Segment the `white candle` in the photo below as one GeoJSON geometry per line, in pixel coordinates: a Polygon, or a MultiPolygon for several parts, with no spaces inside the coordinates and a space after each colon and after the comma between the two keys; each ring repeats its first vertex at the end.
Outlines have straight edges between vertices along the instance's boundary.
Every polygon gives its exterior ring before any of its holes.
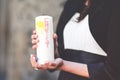
{"type": "Polygon", "coordinates": [[[53,61],[54,59],[54,50],[53,35],[53,18],[50,16],[39,16],[35,18],[35,23],[36,31],[38,36],[39,42],[37,45],[38,45],[37,50],[37,59],[39,64],[43,64],[49,61],[53,61]]]}

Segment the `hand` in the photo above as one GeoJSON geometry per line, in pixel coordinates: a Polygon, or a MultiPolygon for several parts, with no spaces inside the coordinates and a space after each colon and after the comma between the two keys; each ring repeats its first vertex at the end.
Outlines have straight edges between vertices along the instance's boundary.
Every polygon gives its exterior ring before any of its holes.
{"type": "MultiPolygon", "coordinates": [[[[37,43],[39,42],[38,37],[38,35],[37,35],[35,30],[34,29],[32,36],[31,35],[32,41],[32,45],[33,43],[32,49],[36,50],[37,48],[37,43]]],[[[53,35],[54,43],[54,47],[55,57],[58,57],[58,45],[57,38],[57,34],[54,33],[53,35]]]]}
{"type": "Polygon", "coordinates": [[[34,29],[32,36],[31,36],[33,47],[32,45],[32,49],[36,50],[37,48],[37,43],[39,42],[38,37],[38,36],[35,30],[34,29]]]}
{"type": "MultiPolygon", "coordinates": [[[[54,60],[56,61],[52,62],[47,62],[46,64],[42,65],[38,64],[37,61],[36,56],[32,54],[31,55],[30,61],[31,63],[33,68],[38,69],[46,70],[47,69],[55,69],[59,67],[62,63],[62,59],[58,58],[54,60]]],[[[35,30],[34,29],[32,36],[31,35],[32,41],[32,45],[33,43],[32,49],[36,50],[37,48],[37,43],[39,42],[38,37],[38,36],[35,30]]],[[[57,46],[58,48],[57,35],[55,34],[53,34],[54,44],[55,56],[57,56],[58,51],[57,48],[58,50],[57,46]]]]}
{"type": "Polygon", "coordinates": [[[63,65],[63,60],[61,58],[57,58],[53,61],[55,62],[48,62],[44,64],[38,64],[36,59],[35,55],[31,54],[30,61],[32,65],[33,68],[36,69],[45,70],[49,70],[58,69],[59,67],[63,65]]]}

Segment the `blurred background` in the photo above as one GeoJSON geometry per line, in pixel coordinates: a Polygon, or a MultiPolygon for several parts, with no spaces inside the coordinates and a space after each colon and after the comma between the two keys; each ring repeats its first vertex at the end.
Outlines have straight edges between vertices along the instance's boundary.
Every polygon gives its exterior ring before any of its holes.
{"type": "Polygon", "coordinates": [[[35,71],[31,66],[29,59],[31,53],[35,53],[36,52],[31,49],[32,45],[31,42],[31,38],[32,30],[33,32],[35,26],[34,23],[35,17],[41,15],[45,14],[48,15],[53,16],[54,22],[54,31],[56,30],[56,26],[60,16],[61,11],[62,11],[65,0],[0,0],[0,80],[57,80],[57,79],[59,72],[60,71],[56,71],[52,73],[51,73],[47,71],[35,71]]]}

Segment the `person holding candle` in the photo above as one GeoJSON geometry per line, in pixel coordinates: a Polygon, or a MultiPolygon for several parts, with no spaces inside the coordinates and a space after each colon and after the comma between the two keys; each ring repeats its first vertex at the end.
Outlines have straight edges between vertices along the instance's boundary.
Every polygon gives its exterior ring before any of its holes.
{"type": "MultiPolygon", "coordinates": [[[[120,31],[120,10],[118,10],[120,1],[118,0],[71,0],[67,0],[66,4],[65,5],[58,24],[56,32],[53,36],[55,43],[55,53],[59,53],[59,54],[53,62],[47,62],[46,64],[42,65],[38,64],[35,56],[33,55],[32,54],[30,60],[33,68],[45,70],[55,70],[59,69],[60,70],[60,74],[58,80],[120,80],[120,66],[119,62],[120,58],[120,35],[119,37],[120,31]]],[[[37,49],[37,43],[39,42],[38,37],[35,30],[34,32],[33,30],[32,41],[33,45],[33,49],[37,49]]]]}

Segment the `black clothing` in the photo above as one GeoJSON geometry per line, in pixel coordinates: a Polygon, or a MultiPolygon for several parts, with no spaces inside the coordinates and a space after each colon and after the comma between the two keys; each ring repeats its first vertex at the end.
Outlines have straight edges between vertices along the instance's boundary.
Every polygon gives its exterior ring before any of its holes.
{"type": "MultiPolygon", "coordinates": [[[[73,57],[75,56],[77,61],[78,58],[78,62],[82,63],[86,63],[88,65],[88,69],[90,77],[90,79],[88,79],[75,75],[75,76],[80,78],[70,77],[73,75],[74,77],[74,74],[69,73],[62,71],[61,71],[60,75],[59,80],[120,80],[120,63],[119,65],[120,57],[120,8],[120,1],[118,0],[91,0],[91,6],[89,10],[89,24],[91,32],[98,44],[104,49],[108,56],[104,59],[104,62],[101,58],[100,61],[97,58],[96,61],[98,61],[94,63],[95,60],[94,60],[90,62],[82,62],[80,61],[85,59],[84,58],[83,56],[82,60],[81,57],[75,55],[77,52],[79,55],[82,54],[82,51],[66,50],[64,49],[63,36],[63,30],[66,24],[71,17],[77,12],[81,12],[84,8],[84,3],[83,5],[84,0],[68,0],[65,5],[63,12],[61,15],[57,28],[58,41],[59,45],[58,48],[60,55],[60,57],[66,60],[73,61],[74,61],[73,57]],[[63,76],[66,75],[66,77],[63,76]]],[[[90,56],[90,58],[88,57],[89,60],[93,59],[90,56]]],[[[88,56],[90,55],[85,55],[88,56]]]]}

